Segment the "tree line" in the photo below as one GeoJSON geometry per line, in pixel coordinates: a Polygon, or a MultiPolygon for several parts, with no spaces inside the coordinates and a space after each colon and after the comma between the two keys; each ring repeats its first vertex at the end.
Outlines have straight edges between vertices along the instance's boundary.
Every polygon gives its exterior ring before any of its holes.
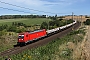
{"type": "Polygon", "coordinates": [[[46,15],[2,15],[1,14],[0,19],[8,19],[21,18],[46,18],[46,15]]]}
{"type": "Polygon", "coordinates": [[[47,22],[49,23],[45,22],[42,23],[40,28],[42,29],[46,29],[47,31],[48,28],[51,29],[55,28],[69,24],[73,22],[73,20],[72,19],[68,20],[62,20],[64,19],[60,20],[62,19],[58,20],[54,20],[47,22]]]}
{"type": "Polygon", "coordinates": [[[53,20],[57,20],[58,18],[62,18],[61,19],[65,17],[63,16],[56,16],[58,15],[53,16],[41,15],[2,15],[1,14],[0,19],[10,19],[23,18],[48,18],[53,20]]]}

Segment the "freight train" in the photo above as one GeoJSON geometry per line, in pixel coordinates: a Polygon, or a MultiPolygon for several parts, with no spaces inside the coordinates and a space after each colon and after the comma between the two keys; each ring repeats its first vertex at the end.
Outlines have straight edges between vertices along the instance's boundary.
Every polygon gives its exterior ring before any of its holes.
{"type": "Polygon", "coordinates": [[[39,30],[31,32],[27,32],[19,33],[18,37],[18,41],[17,44],[20,45],[26,45],[26,43],[33,42],[31,41],[37,40],[41,38],[42,38],[53,35],[53,34],[58,33],[61,31],[62,31],[72,26],[78,22],[76,20],[71,23],[64,26],[63,26],[49,30],[46,31],[46,29],[39,30]]]}

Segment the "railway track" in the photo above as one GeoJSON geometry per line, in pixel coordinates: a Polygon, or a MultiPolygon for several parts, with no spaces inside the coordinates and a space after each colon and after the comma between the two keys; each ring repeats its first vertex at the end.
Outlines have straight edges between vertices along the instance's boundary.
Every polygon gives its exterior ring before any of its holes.
{"type": "Polygon", "coordinates": [[[28,46],[18,47],[20,46],[16,47],[15,47],[11,49],[4,51],[0,53],[0,56],[4,56],[3,57],[12,55],[20,53],[27,49],[29,49],[36,48],[36,47],[44,45],[53,40],[57,38],[63,37],[65,35],[72,31],[72,28],[73,27],[73,29],[77,30],[76,29],[80,26],[80,23],[78,23],[73,26],[67,29],[61,32],[51,36],[44,39],[42,39],[38,41],[31,44],[26,45],[28,46]]]}

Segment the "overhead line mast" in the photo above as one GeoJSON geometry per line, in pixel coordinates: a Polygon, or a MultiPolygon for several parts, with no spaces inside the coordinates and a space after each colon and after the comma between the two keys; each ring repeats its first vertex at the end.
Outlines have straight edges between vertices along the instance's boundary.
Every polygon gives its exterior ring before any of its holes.
{"type": "MultiPolygon", "coordinates": [[[[73,18],[74,14],[72,11],[72,20],[74,20],[74,16],[73,18]]],[[[74,30],[74,26],[73,25],[72,30],[74,30]]]]}

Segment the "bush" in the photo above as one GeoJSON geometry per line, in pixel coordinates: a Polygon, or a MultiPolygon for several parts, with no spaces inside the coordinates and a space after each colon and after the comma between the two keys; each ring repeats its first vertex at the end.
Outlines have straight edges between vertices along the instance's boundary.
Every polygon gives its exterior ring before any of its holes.
{"type": "Polygon", "coordinates": [[[90,19],[88,19],[83,23],[86,25],[90,25],[90,19]]]}
{"type": "Polygon", "coordinates": [[[16,32],[17,28],[16,26],[10,26],[7,30],[7,31],[12,32],[16,32]]]}
{"type": "Polygon", "coordinates": [[[0,36],[2,36],[6,34],[6,30],[2,30],[4,31],[0,31],[0,36]]]}
{"type": "Polygon", "coordinates": [[[16,32],[17,33],[25,32],[26,31],[23,27],[22,29],[17,29],[16,32]]]}

